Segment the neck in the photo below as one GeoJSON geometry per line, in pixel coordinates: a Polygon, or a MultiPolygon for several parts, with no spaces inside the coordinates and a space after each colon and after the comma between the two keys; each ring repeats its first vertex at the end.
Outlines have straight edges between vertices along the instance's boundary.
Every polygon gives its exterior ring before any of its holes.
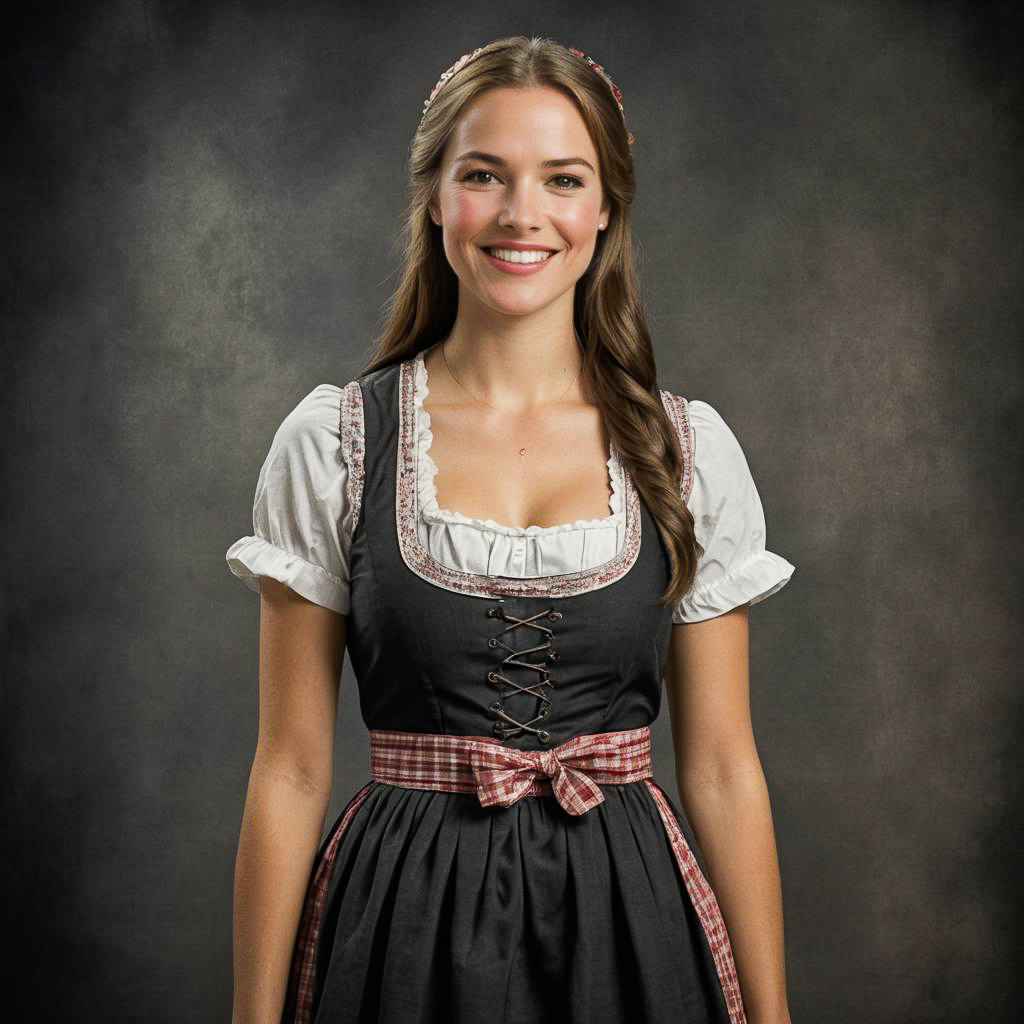
{"type": "Polygon", "coordinates": [[[492,310],[486,319],[460,313],[440,352],[440,345],[426,357],[431,360],[429,371],[446,360],[457,381],[473,395],[499,408],[528,408],[580,394],[582,355],[574,333],[570,305],[567,316],[559,311],[544,311],[532,316],[509,316],[495,321],[492,310]]]}

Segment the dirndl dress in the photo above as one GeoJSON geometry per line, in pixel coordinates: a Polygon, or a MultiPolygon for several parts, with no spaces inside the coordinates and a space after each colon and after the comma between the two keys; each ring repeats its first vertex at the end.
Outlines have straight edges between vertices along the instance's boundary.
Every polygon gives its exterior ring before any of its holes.
{"type": "MultiPolygon", "coordinates": [[[[649,727],[658,716],[671,628],[684,612],[658,603],[670,575],[668,558],[653,519],[627,473],[623,479],[621,544],[611,559],[571,572],[525,578],[453,569],[429,550],[418,527],[417,373],[423,373],[422,352],[336,387],[338,454],[345,494],[344,538],[340,544],[327,523],[305,536],[306,548],[266,510],[275,497],[269,466],[281,466],[290,484],[276,488],[281,501],[307,514],[328,488],[310,483],[313,434],[282,426],[258,486],[254,535],[237,541],[227,553],[231,570],[255,587],[268,574],[347,614],[347,647],[371,744],[370,776],[329,828],[316,856],[295,944],[283,1021],[289,1024],[678,1024],[683,1021],[737,1024],[746,1020],[727,930],[694,835],[682,810],[650,775],[649,727]],[[344,596],[329,588],[343,578],[344,596]]],[[[760,600],[786,583],[794,567],[762,546],[734,554],[725,601],[760,600]]],[[[684,450],[683,495],[692,496],[695,436],[684,399],[661,392],[684,450]]],[[[722,552],[705,533],[709,558],[722,552]]]]}

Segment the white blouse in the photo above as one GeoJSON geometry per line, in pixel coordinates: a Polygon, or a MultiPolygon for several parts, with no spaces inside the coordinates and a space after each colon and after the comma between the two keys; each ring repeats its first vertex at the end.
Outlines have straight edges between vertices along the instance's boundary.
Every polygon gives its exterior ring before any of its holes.
{"type": "MultiPolygon", "coordinates": [[[[353,507],[339,423],[340,387],[321,383],[299,402],[279,426],[258,477],[253,508],[253,533],[234,542],[225,553],[230,571],[258,593],[260,576],[271,576],[307,599],[344,615],[350,611],[348,568],[352,534],[360,510],[353,507]]],[[[763,508],[741,447],[722,417],[705,401],[686,402],[693,435],[693,476],[688,502],[701,551],[694,584],[673,609],[673,623],[696,622],[719,615],[743,603],[755,604],[782,588],[796,568],[782,557],[767,550],[763,508]]],[[[624,468],[612,444],[607,462],[611,494],[608,516],[545,527],[517,527],[469,517],[438,506],[434,478],[439,470],[429,454],[433,438],[424,399],[429,393],[425,351],[415,355],[414,434],[417,453],[417,532],[429,555],[445,566],[467,572],[524,578],[556,575],[589,569],[612,559],[625,541],[624,468]]]]}

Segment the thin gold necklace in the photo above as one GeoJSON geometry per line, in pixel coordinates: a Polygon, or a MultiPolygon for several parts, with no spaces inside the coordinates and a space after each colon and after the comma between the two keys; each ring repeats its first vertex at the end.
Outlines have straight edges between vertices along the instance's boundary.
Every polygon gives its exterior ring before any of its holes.
{"type": "MultiPolygon", "coordinates": [[[[503,411],[472,394],[458,379],[452,371],[446,355],[445,348],[448,339],[446,337],[441,344],[441,349],[443,360],[449,373],[458,385],[461,388],[476,401],[498,411],[503,411]]],[[[560,403],[579,377],[579,369],[566,390],[559,399],[560,403]]],[[[518,449],[518,453],[520,457],[524,456],[527,452],[527,447],[523,446],[518,449]]],[[[536,429],[529,435],[528,439],[536,433],[536,429]]]]}

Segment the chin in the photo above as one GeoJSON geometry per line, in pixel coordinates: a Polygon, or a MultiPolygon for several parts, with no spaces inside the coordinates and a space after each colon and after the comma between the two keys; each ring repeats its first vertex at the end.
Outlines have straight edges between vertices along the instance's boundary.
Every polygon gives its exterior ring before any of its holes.
{"type": "Polygon", "coordinates": [[[541,295],[521,296],[516,299],[510,299],[506,300],[499,296],[488,294],[485,299],[486,304],[497,312],[513,315],[523,315],[533,313],[544,308],[556,299],[558,294],[546,294],[541,295]]]}

